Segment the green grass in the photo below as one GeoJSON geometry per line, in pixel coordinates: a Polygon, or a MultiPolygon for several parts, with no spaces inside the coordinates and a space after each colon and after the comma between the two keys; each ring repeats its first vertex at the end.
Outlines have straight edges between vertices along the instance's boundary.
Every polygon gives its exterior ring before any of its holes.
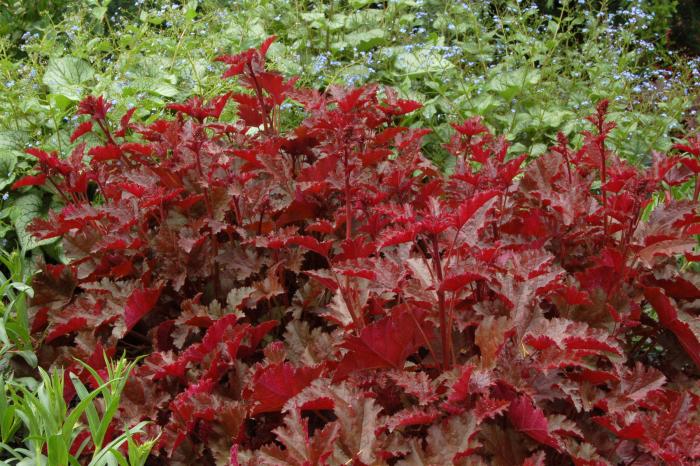
{"type": "Polygon", "coordinates": [[[84,364],[98,385],[92,392],[74,375],[70,374],[72,383],[78,394],[79,400],[75,406],[69,406],[64,399],[66,375],[63,371],[57,370],[50,374],[39,368],[40,380],[37,386],[33,387],[17,381],[0,379],[0,451],[0,465],[79,465],[79,459],[88,445],[94,446],[92,454],[88,454],[90,466],[124,465],[139,466],[144,464],[156,439],[139,443],[135,441],[134,436],[143,432],[147,422],[142,422],[132,427],[125,427],[124,432],[107,441],[106,434],[119,405],[121,395],[128,376],[136,362],[128,363],[122,358],[116,362],[107,360],[107,379],[103,380],[95,370],[84,364]],[[126,444],[126,456],[119,448],[126,444]]]}
{"type": "Polygon", "coordinates": [[[27,298],[33,296],[33,289],[28,285],[29,277],[28,268],[21,254],[17,251],[10,253],[0,250],[0,294],[1,298],[0,303],[0,374],[9,372],[19,358],[29,369],[37,366],[37,360],[33,350],[33,344],[31,336],[27,308],[27,298]]]}

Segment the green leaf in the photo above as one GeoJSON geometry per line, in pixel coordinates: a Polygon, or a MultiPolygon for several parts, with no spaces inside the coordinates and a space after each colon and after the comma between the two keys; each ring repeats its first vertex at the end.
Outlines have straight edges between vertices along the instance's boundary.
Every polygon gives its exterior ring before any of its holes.
{"type": "Polygon", "coordinates": [[[73,100],[62,94],[55,94],[47,94],[47,98],[53,107],[57,108],[60,111],[65,111],[72,104],[73,100]]]}
{"type": "Polygon", "coordinates": [[[13,173],[18,159],[18,155],[17,151],[11,150],[0,149],[0,190],[3,190],[13,182],[15,177],[13,173]]]}
{"type": "Polygon", "coordinates": [[[66,56],[59,58],[51,58],[45,72],[43,79],[43,83],[48,86],[52,93],[62,95],[69,99],[76,101],[80,99],[82,94],[81,89],[82,85],[94,78],[94,71],[88,62],[79,58],[70,56],[66,56]]]}
{"type": "Polygon", "coordinates": [[[410,75],[415,75],[441,72],[454,67],[452,63],[444,58],[440,54],[427,49],[419,49],[414,51],[398,53],[395,65],[398,70],[410,75]]]}
{"type": "Polygon", "coordinates": [[[350,0],[349,3],[351,7],[357,9],[357,8],[361,8],[370,4],[373,3],[373,0],[350,0]]]}
{"type": "Polygon", "coordinates": [[[42,245],[57,241],[53,238],[38,240],[26,230],[32,221],[43,213],[43,202],[41,196],[37,193],[32,192],[18,198],[13,207],[13,222],[19,241],[22,252],[24,253],[42,245]]]}
{"type": "Polygon", "coordinates": [[[102,21],[104,18],[108,10],[106,6],[96,6],[98,7],[94,7],[91,11],[91,15],[98,21],[102,21]]]}
{"type": "Polygon", "coordinates": [[[532,145],[530,149],[530,155],[535,156],[539,156],[543,154],[547,151],[547,147],[545,144],[541,143],[537,143],[533,145],[532,145]]]}
{"type": "Polygon", "coordinates": [[[185,18],[190,21],[195,19],[197,15],[198,0],[190,0],[187,4],[185,12],[185,18]]]}
{"type": "Polygon", "coordinates": [[[177,88],[173,85],[169,83],[164,81],[160,81],[153,84],[149,89],[151,91],[155,93],[164,97],[175,97],[179,92],[177,88]]]}
{"type": "Polygon", "coordinates": [[[20,292],[23,292],[27,294],[30,298],[33,298],[34,294],[33,288],[30,286],[24,283],[18,282],[13,282],[11,286],[20,292]]]}
{"type": "Polygon", "coordinates": [[[380,45],[384,40],[385,36],[385,30],[377,28],[366,31],[359,31],[350,33],[345,36],[345,40],[350,46],[355,47],[361,51],[366,51],[371,49],[376,46],[380,45]]]}
{"type": "Polygon", "coordinates": [[[496,97],[489,94],[485,93],[480,95],[473,99],[474,108],[477,114],[484,115],[490,112],[494,109],[498,107],[499,103],[496,97]]]}
{"type": "Polygon", "coordinates": [[[24,143],[23,142],[22,133],[18,131],[0,131],[0,151],[7,150],[11,150],[20,151],[23,147],[24,143]]]}
{"type": "Polygon", "coordinates": [[[20,351],[16,351],[16,355],[24,359],[28,366],[34,368],[38,365],[38,360],[36,354],[31,350],[22,350],[20,351]]]}
{"type": "Polygon", "coordinates": [[[545,110],[542,116],[542,122],[547,126],[554,128],[559,128],[563,122],[573,117],[572,113],[567,111],[561,110],[557,110],[551,111],[549,110],[545,110]]]}
{"type": "MultiPolygon", "coordinates": [[[[102,444],[102,438],[95,438],[95,433],[99,429],[100,421],[96,408],[93,403],[88,403],[85,407],[85,413],[89,428],[95,447],[99,449],[102,444]]],[[[90,393],[78,377],[71,373],[70,372],[70,377],[81,400],[83,400],[89,397],[90,393]]]]}
{"type": "Polygon", "coordinates": [[[309,28],[316,29],[321,29],[328,24],[324,14],[319,12],[311,12],[306,12],[301,14],[301,18],[307,23],[309,28]]]}
{"type": "Polygon", "coordinates": [[[161,15],[162,16],[159,16],[155,14],[149,14],[147,10],[142,10],[139,17],[140,21],[145,22],[147,22],[155,25],[159,25],[165,22],[165,18],[161,15]]]}

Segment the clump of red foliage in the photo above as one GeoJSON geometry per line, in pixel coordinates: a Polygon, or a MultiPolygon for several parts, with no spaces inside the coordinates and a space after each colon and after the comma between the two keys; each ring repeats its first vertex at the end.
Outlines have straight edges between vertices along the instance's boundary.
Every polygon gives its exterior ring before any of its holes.
{"type": "Polygon", "coordinates": [[[67,159],[33,149],[42,174],[19,181],[19,185],[46,183],[61,194],[66,206],[34,224],[33,231],[41,238],[61,236],[69,265],[46,265],[35,281],[33,330],[43,335],[42,363],[75,367],[74,356],[99,364],[102,351],[146,356],[127,385],[119,421],[125,424],[148,418],[161,435],[152,464],[328,465],[503,465],[696,464],[700,459],[700,278],[687,270],[700,232],[697,188],[694,201],[673,199],[670,187],[698,181],[700,140],[692,138],[670,155],[656,155],[650,167],[640,168],[617,158],[604,143],[614,124],[605,120],[607,103],[602,101],[579,150],[572,149],[563,135],[549,152],[525,165],[525,156],[508,160],[506,139],[493,136],[477,117],[459,125],[447,148],[457,161],[452,175],[444,176],[420,153],[425,130],[396,126],[397,118],[420,107],[376,86],[328,89],[325,93],[300,88],[264,66],[270,39],[258,49],[220,58],[244,90],[205,101],[197,98],[170,107],[176,118],[145,125],[131,122],[132,110],[115,125],[102,98],[86,98],[77,113],[90,117],[74,132],[73,141],[91,134],[101,145],[79,144],[67,159]],[[280,129],[281,103],[291,101],[305,110],[305,120],[290,131],[280,129]],[[230,100],[237,104],[238,121],[218,120],[230,100]],[[659,201],[647,219],[642,218],[655,198],[659,201]]]}

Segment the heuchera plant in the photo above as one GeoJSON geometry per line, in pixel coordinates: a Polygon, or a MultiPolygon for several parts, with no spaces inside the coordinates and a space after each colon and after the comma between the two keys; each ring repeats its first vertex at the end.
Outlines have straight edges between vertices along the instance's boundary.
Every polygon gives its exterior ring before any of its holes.
{"type": "Polygon", "coordinates": [[[18,181],[17,187],[40,183],[59,194],[66,206],[32,225],[38,238],[62,237],[68,265],[47,264],[34,281],[33,330],[42,336],[41,363],[68,366],[89,382],[73,360],[75,356],[99,364],[102,352],[147,355],[127,385],[119,421],[122,425],[148,419],[161,438],[151,464],[316,465],[517,465],[696,464],[700,459],[700,279],[687,264],[698,259],[700,139],[695,136],[643,169],[627,163],[606,148],[606,137],[615,124],[606,120],[606,101],[599,104],[581,148],[575,151],[562,135],[549,152],[525,165],[525,156],[508,159],[506,139],[493,136],[477,117],[454,125],[455,133],[446,148],[455,157],[454,173],[444,177],[420,152],[425,130],[396,126],[400,116],[419,108],[419,103],[399,99],[391,89],[330,87],[326,92],[295,88],[294,82],[267,68],[264,60],[272,37],[258,48],[218,59],[229,66],[223,77],[237,77],[240,92],[168,106],[176,116],[146,125],[132,122],[133,108],[116,123],[110,118],[108,101],[90,96],[80,103],[78,114],[85,116],[71,140],[101,141],[97,145],[81,142],[67,159],[33,148],[40,172],[18,181]],[[281,129],[284,102],[303,108],[305,120],[292,130],[281,129]],[[694,200],[675,200],[670,188],[694,182],[694,200]],[[222,110],[232,100],[237,106],[237,121],[219,121],[222,110]]]}

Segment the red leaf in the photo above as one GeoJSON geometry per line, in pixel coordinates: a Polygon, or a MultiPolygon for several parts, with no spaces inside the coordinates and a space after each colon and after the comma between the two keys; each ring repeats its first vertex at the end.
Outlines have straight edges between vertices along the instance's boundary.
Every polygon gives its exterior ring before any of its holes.
{"type": "Polygon", "coordinates": [[[422,108],[422,104],[416,101],[403,99],[397,99],[393,98],[391,99],[387,99],[384,106],[380,107],[381,110],[388,115],[393,116],[391,115],[398,116],[413,112],[418,109],[422,108]]]}
{"type": "Polygon", "coordinates": [[[310,385],[313,380],[319,377],[323,369],[322,366],[297,368],[291,364],[286,362],[262,367],[256,370],[248,387],[244,392],[244,398],[252,403],[251,416],[263,413],[280,411],[287,401],[299,393],[305,388],[310,385]]]}
{"type": "Polygon", "coordinates": [[[422,108],[423,105],[419,102],[412,100],[400,99],[394,104],[399,107],[401,113],[399,114],[404,114],[412,112],[418,109],[422,108]]]}
{"type": "Polygon", "coordinates": [[[361,153],[359,156],[362,161],[364,167],[369,167],[373,166],[382,161],[386,160],[393,152],[389,149],[374,149],[361,153]]]}
{"type": "Polygon", "coordinates": [[[416,232],[415,228],[409,228],[405,229],[388,231],[384,232],[380,240],[380,246],[383,248],[400,244],[414,241],[416,236],[416,232]]]}
{"type": "Polygon", "coordinates": [[[259,52],[262,56],[266,56],[268,50],[272,43],[276,40],[276,36],[275,35],[271,35],[266,38],[261,44],[259,48],[259,52]]]}
{"type": "Polygon", "coordinates": [[[196,96],[189,99],[184,103],[175,103],[167,104],[166,108],[179,112],[184,113],[192,117],[201,122],[208,117],[219,118],[222,111],[232,94],[231,92],[218,96],[212,99],[209,103],[205,103],[200,97],[196,96]]]}
{"type": "Polygon", "coordinates": [[[503,413],[507,409],[508,409],[512,401],[505,399],[492,398],[489,396],[481,397],[477,402],[474,411],[480,423],[487,419],[491,419],[503,413]]]}
{"type": "Polygon", "coordinates": [[[465,272],[458,275],[446,277],[443,281],[440,286],[440,291],[456,292],[472,282],[487,279],[483,274],[469,272],[465,272]]]}
{"type": "Polygon", "coordinates": [[[646,287],[644,290],[645,297],[654,308],[658,314],[661,325],[674,333],[683,348],[699,369],[700,367],[700,342],[697,335],[687,323],[679,319],[678,311],[674,305],[661,288],[653,287],[646,287]]]}
{"type": "Polygon", "coordinates": [[[487,126],[483,125],[482,120],[480,116],[476,116],[467,120],[462,124],[451,124],[451,126],[461,134],[470,137],[472,137],[481,133],[488,133],[487,126]]]}
{"type": "Polygon", "coordinates": [[[83,317],[72,317],[66,322],[62,324],[55,326],[47,335],[44,341],[48,343],[59,337],[67,335],[75,331],[83,329],[87,324],[87,319],[83,317]]]}
{"type": "Polygon", "coordinates": [[[348,349],[348,353],[342,359],[336,369],[333,379],[336,382],[346,378],[349,373],[359,370],[387,368],[402,369],[407,358],[425,344],[424,340],[408,310],[397,315],[391,315],[362,329],[360,336],[348,336],[342,346],[348,349]]]}
{"type": "Polygon", "coordinates": [[[348,113],[357,105],[360,100],[360,98],[365,91],[365,88],[361,87],[359,87],[346,90],[344,90],[344,95],[339,99],[337,103],[339,107],[343,112],[348,113]]]}
{"type": "Polygon", "coordinates": [[[561,448],[559,442],[549,432],[548,423],[541,409],[533,405],[532,401],[527,396],[521,396],[511,401],[508,411],[508,417],[515,428],[519,431],[526,434],[535,440],[545,445],[547,445],[557,450],[561,448]]]}
{"type": "Polygon", "coordinates": [[[153,149],[150,145],[135,143],[125,143],[120,146],[120,150],[134,154],[148,156],[153,154],[153,149]]]}
{"type": "Polygon", "coordinates": [[[103,146],[98,146],[91,148],[88,152],[88,154],[93,156],[92,162],[101,162],[111,160],[115,160],[121,158],[122,152],[118,146],[110,144],[103,146]]]}
{"type": "Polygon", "coordinates": [[[687,144],[678,143],[672,146],[674,147],[672,148],[682,151],[690,153],[697,157],[700,157],[700,136],[695,135],[687,138],[687,144]]]}
{"type": "Polygon", "coordinates": [[[527,154],[524,154],[518,157],[517,157],[502,165],[499,169],[499,177],[501,181],[505,184],[510,184],[515,176],[518,174],[521,165],[523,161],[527,158],[527,154]]]}
{"type": "Polygon", "coordinates": [[[44,184],[47,178],[46,174],[42,174],[36,175],[27,175],[21,178],[14,183],[11,188],[14,190],[22,187],[31,186],[39,186],[44,184]]]}
{"type": "Polygon", "coordinates": [[[124,319],[127,331],[131,330],[147,313],[151,311],[159,299],[162,288],[147,289],[140,289],[134,290],[127,301],[124,311],[124,319]]]}
{"type": "Polygon", "coordinates": [[[231,96],[238,104],[237,112],[240,118],[243,119],[247,126],[255,127],[259,126],[263,123],[264,117],[260,110],[258,101],[255,97],[245,94],[235,94],[231,96]]]}
{"type": "Polygon", "coordinates": [[[460,459],[469,457],[481,446],[476,437],[479,431],[475,417],[468,414],[453,416],[447,418],[439,424],[431,426],[428,430],[426,446],[428,460],[417,464],[439,465],[464,464],[460,459]]]}
{"type": "Polygon", "coordinates": [[[588,292],[579,290],[572,286],[566,286],[564,290],[557,293],[557,295],[563,298],[568,305],[591,305],[590,297],[588,292]]]}
{"type": "Polygon", "coordinates": [[[121,117],[120,122],[120,129],[114,135],[118,137],[123,137],[126,135],[126,131],[129,127],[129,123],[133,115],[137,109],[136,107],[132,107],[121,117]]]}
{"type": "Polygon", "coordinates": [[[298,245],[303,247],[311,251],[315,252],[324,257],[327,257],[331,247],[333,246],[333,242],[329,241],[321,243],[313,237],[309,236],[295,236],[288,239],[285,244],[287,245],[298,245]]]}
{"type": "Polygon", "coordinates": [[[283,451],[276,445],[271,444],[261,448],[262,456],[267,459],[267,464],[276,464],[292,466],[322,466],[328,464],[327,460],[333,452],[339,436],[341,425],[337,422],[330,422],[310,436],[307,418],[302,418],[299,409],[292,409],[285,417],[284,424],[274,430],[279,442],[286,447],[283,451]]]}
{"type": "Polygon", "coordinates": [[[400,411],[391,416],[391,417],[387,422],[387,427],[390,432],[402,427],[421,425],[432,425],[440,416],[440,411],[434,408],[411,407],[400,411]]]}
{"type": "Polygon", "coordinates": [[[503,347],[511,336],[515,333],[513,322],[505,316],[496,317],[492,316],[487,316],[482,321],[477,328],[475,332],[475,343],[479,348],[481,356],[480,360],[482,368],[491,368],[495,366],[503,347]]]}
{"type": "Polygon", "coordinates": [[[491,199],[499,195],[499,191],[487,191],[485,192],[481,192],[471,197],[457,207],[457,211],[453,216],[452,222],[454,227],[458,229],[462,228],[467,221],[482,207],[491,199]]]}
{"type": "Polygon", "coordinates": [[[92,121],[86,121],[78,126],[74,131],[70,137],[70,142],[72,143],[79,138],[88,132],[92,131],[92,121]]]}
{"type": "Polygon", "coordinates": [[[90,116],[96,120],[105,120],[107,113],[112,106],[111,102],[107,101],[101,96],[97,97],[93,96],[88,96],[78,103],[78,108],[77,115],[85,114],[90,116]]]}
{"type": "Polygon", "coordinates": [[[287,94],[292,90],[297,79],[293,78],[285,82],[283,76],[277,73],[265,72],[260,74],[256,77],[260,86],[272,96],[274,104],[281,105],[286,99],[287,94]]]}
{"type": "Polygon", "coordinates": [[[469,383],[474,367],[470,365],[460,368],[459,378],[450,387],[448,394],[447,401],[452,404],[459,403],[467,400],[470,394],[469,383]]]}
{"type": "Polygon", "coordinates": [[[643,424],[638,421],[632,423],[621,428],[616,427],[610,418],[598,416],[599,417],[592,417],[595,422],[613,432],[618,438],[628,440],[638,440],[643,438],[645,434],[645,430],[643,424]]]}
{"type": "Polygon", "coordinates": [[[335,277],[325,270],[321,269],[322,270],[310,271],[304,271],[304,275],[305,274],[316,280],[324,286],[332,291],[336,291],[338,288],[338,284],[335,277]]]}
{"type": "Polygon", "coordinates": [[[426,372],[391,371],[388,375],[397,385],[403,389],[405,393],[414,397],[418,400],[419,405],[425,406],[434,402],[439,398],[433,385],[432,381],[426,372]]]}
{"type": "Polygon", "coordinates": [[[522,466],[546,466],[546,456],[545,452],[541,451],[536,453],[525,459],[522,466]]]}
{"type": "MultiPolygon", "coordinates": [[[[65,176],[72,172],[77,171],[77,169],[69,164],[58,158],[58,153],[54,150],[51,154],[37,148],[29,148],[25,152],[37,158],[42,166],[42,169],[48,168],[56,170],[65,176]]],[[[79,154],[78,162],[81,166],[82,145],[80,145],[74,150],[73,154],[79,154]]]]}

